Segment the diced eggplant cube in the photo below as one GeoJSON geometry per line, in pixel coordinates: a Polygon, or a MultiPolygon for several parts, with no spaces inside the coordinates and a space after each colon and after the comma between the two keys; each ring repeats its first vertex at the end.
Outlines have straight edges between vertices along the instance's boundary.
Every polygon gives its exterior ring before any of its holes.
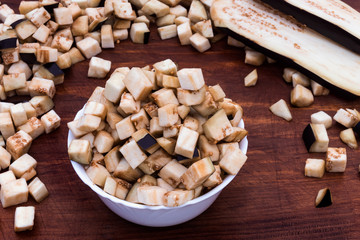
{"type": "Polygon", "coordinates": [[[204,183],[213,173],[215,169],[210,158],[206,157],[192,164],[181,177],[181,181],[185,186],[187,190],[192,190],[204,183]]]}
{"type": "Polygon", "coordinates": [[[20,23],[15,27],[15,29],[17,36],[22,40],[24,40],[28,38],[34,34],[37,30],[37,27],[29,21],[24,21],[20,23]]]}
{"type": "Polygon", "coordinates": [[[120,140],[123,140],[130,137],[136,130],[130,118],[131,117],[127,117],[116,124],[116,129],[118,133],[120,140]]]}
{"type": "Polygon", "coordinates": [[[159,118],[157,117],[153,117],[150,121],[150,130],[149,130],[152,135],[157,137],[161,136],[163,132],[163,128],[159,125],[159,118]]]}
{"type": "Polygon", "coordinates": [[[189,38],[190,43],[194,48],[200,52],[204,52],[211,48],[211,45],[209,40],[201,35],[202,34],[196,33],[189,38]]]}
{"type": "Polygon", "coordinates": [[[143,172],[138,168],[133,169],[129,164],[124,158],[122,158],[116,168],[113,174],[116,177],[118,177],[125,180],[129,182],[133,182],[140,178],[143,174],[143,172]]]}
{"type": "Polygon", "coordinates": [[[244,83],[245,87],[248,87],[255,86],[257,82],[258,78],[257,70],[255,69],[247,75],[244,79],[244,83]]]}
{"type": "Polygon", "coordinates": [[[89,114],[100,117],[103,121],[104,120],[107,114],[107,109],[104,104],[92,101],[89,101],[85,106],[84,113],[85,115],[89,114]]]}
{"type": "Polygon", "coordinates": [[[152,206],[163,205],[163,199],[164,195],[167,191],[167,190],[157,186],[141,186],[137,188],[137,193],[138,201],[141,203],[152,206]]]}
{"type": "Polygon", "coordinates": [[[328,148],[329,140],[326,129],[324,124],[309,124],[304,130],[302,137],[308,152],[326,152],[328,148]]]}
{"type": "Polygon", "coordinates": [[[2,135],[5,139],[7,139],[16,133],[15,132],[15,131],[13,123],[11,116],[9,112],[0,112],[0,131],[2,135]]]}
{"type": "Polygon", "coordinates": [[[164,194],[164,205],[168,207],[175,207],[180,206],[193,199],[194,197],[194,190],[182,190],[178,189],[176,190],[170,191],[164,194]]]}
{"type": "Polygon", "coordinates": [[[116,43],[120,43],[118,42],[121,41],[128,39],[129,33],[130,32],[126,29],[116,29],[114,30],[113,31],[113,38],[116,43]]]}
{"type": "Polygon", "coordinates": [[[8,70],[8,74],[25,73],[26,78],[27,80],[31,77],[32,73],[32,72],[30,68],[25,62],[20,60],[19,62],[12,64],[8,70]]]}
{"type": "Polygon", "coordinates": [[[179,119],[179,117],[177,113],[177,105],[173,104],[168,104],[158,109],[159,123],[160,126],[163,127],[169,127],[175,124],[179,119]]]}
{"type": "Polygon", "coordinates": [[[191,21],[192,22],[196,23],[200,21],[207,20],[208,18],[206,10],[204,6],[200,1],[196,0],[194,1],[192,1],[189,9],[188,16],[188,17],[191,21]]]}
{"type": "Polygon", "coordinates": [[[301,85],[305,87],[309,87],[310,85],[310,79],[301,73],[300,72],[296,72],[292,74],[292,81],[293,87],[296,87],[297,84],[301,85]]]}
{"type": "Polygon", "coordinates": [[[177,73],[180,84],[182,89],[189,90],[200,90],[204,85],[205,84],[204,79],[202,72],[202,70],[198,68],[186,68],[179,70],[177,73]]]}
{"type": "Polygon", "coordinates": [[[316,82],[312,80],[311,81],[311,88],[314,96],[321,96],[328,95],[330,93],[329,89],[326,88],[316,82]]]}
{"type": "Polygon", "coordinates": [[[36,77],[34,77],[31,81],[30,85],[29,86],[29,90],[30,96],[39,96],[46,95],[53,99],[54,96],[56,91],[54,81],[42,78],[36,77]]]}
{"type": "Polygon", "coordinates": [[[143,107],[143,108],[150,117],[153,118],[158,117],[158,107],[155,103],[151,102],[144,104],[143,107]]]}
{"type": "Polygon", "coordinates": [[[247,157],[240,149],[236,149],[232,151],[227,151],[221,158],[219,164],[222,169],[227,173],[232,175],[236,175],[240,170],[245,163],[247,159],[247,157]]]}
{"type": "Polygon", "coordinates": [[[172,160],[171,156],[168,154],[162,149],[158,149],[157,151],[152,154],[148,157],[147,157],[145,161],[140,164],[139,167],[144,173],[149,174],[149,175],[154,173],[154,172],[159,170],[172,160]]]}
{"type": "Polygon", "coordinates": [[[15,13],[13,9],[12,9],[6,4],[2,4],[0,7],[0,20],[3,22],[5,22],[6,18],[11,15],[15,13]]]}
{"type": "Polygon", "coordinates": [[[90,143],[88,140],[84,140],[74,139],[70,144],[70,145],[68,149],[69,158],[74,161],[78,162],[82,164],[88,164],[91,162],[92,154],[90,143]]]}
{"type": "Polygon", "coordinates": [[[15,126],[17,127],[27,122],[27,116],[24,108],[22,103],[19,103],[10,107],[10,112],[15,126]]]}
{"type": "Polygon", "coordinates": [[[62,36],[65,34],[54,35],[52,42],[51,40],[51,47],[57,49],[61,52],[66,52],[70,50],[74,42],[75,41],[71,38],[66,37],[62,36]]]}
{"type": "Polygon", "coordinates": [[[106,83],[105,85],[104,96],[110,101],[114,103],[118,103],[120,100],[121,96],[125,90],[125,85],[123,82],[124,77],[125,79],[125,75],[121,73],[117,72],[114,72],[106,83]]]}
{"type": "Polygon", "coordinates": [[[146,2],[144,6],[141,9],[141,11],[147,15],[151,15],[155,14],[157,18],[162,17],[168,14],[169,14],[170,10],[169,6],[157,0],[151,0],[147,2],[146,2]]]}
{"type": "Polygon", "coordinates": [[[285,82],[290,83],[292,82],[292,75],[297,72],[295,69],[289,68],[284,68],[283,75],[283,80],[284,78],[285,82]]]}
{"type": "Polygon", "coordinates": [[[340,139],[345,143],[351,148],[356,149],[358,146],[356,138],[354,132],[352,128],[349,128],[340,132],[340,139]]]}
{"type": "Polygon", "coordinates": [[[30,102],[26,102],[22,104],[24,105],[23,106],[27,115],[28,120],[29,119],[33,117],[36,117],[36,111],[34,107],[32,106],[30,102]]]}
{"type": "Polygon", "coordinates": [[[43,63],[55,62],[57,61],[58,53],[58,49],[49,47],[43,46],[39,48],[36,53],[37,59],[38,62],[43,63]]]}
{"type": "Polygon", "coordinates": [[[195,131],[183,126],[182,128],[181,126],[175,149],[175,153],[181,155],[190,159],[194,156],[193,155],[196,145],[199,135],[199,133],[195,131]]]}
{"type": "Polygon", "coordinates": [[[315,159],[309,158],[306,160],[305,171],[305,176],[310,177],[322,178],[325,172],[325,161],[322,159],[315,159]]]}
{"type": "Polygon", "coordinates": [[[147,157],[145,153],[141,150],[137,143],[133,140],[131,140],[131,141],[123,145],[120,149],[120,151],[126,160],[133,169],[134,169],[140,165],[147,157]]]}
{"type": "Polygon", "coordinates": [[[28,186],[30,195],[35,199],[38,203],[44,200],[49,194],[49,193],[44,183],[37,177],[35,179],[31,181],[31,182],[28,186]]]}
{"type": "Polygon", "coordinates": [[[179,163],[175,160],[172,160],[163,167],[158,174],[160,177],[173,187],[175,188],[176,187],[180,184],[180,179],[183,174],[187,171],[187,168],[179,163]]]}
{"type": "Polygon", "coordinates": [[[73,19],[71,9],[67,8],[55,8],[54,11],[54,15],[56,23],[57,23],[61,26],[71,25],[73,23],[73,19]]]}
{"type": "Polygon", "coordinates": [[[168,153],[172,155],[174,154],[174,153],[176,142],[177,141],[171,138],[160,137],[162,138],[157,138],[157,141],[162,148],[168,153]]]}
{"type": "Polygon", "coordinates": [[[77,126],[79,130],[87,132],[91,132],[96,130],[100,125],[101,121],[101,118],[93,115],[85,115],[80,118],[77,126]]]}
{"type": "Polygon", "coordinates": [[[149,94],[152,91],[153,85],[140,68],[134,67],[133,67],[127,75],[123,81],[126,87],[133,96],[135,100],[144,100],[149,94]]]}
{"type": "Polygon", "coordinates": [[[330,146],[327,150],[326,163],[326,171],[329,172],[345,172],[347,161],[346,149],[344,148],[330,148],[330,146]]]}
{"type": "Polygon", "coordinates": [[[201,104],[193,106],[193,109],[197,111],[201,116],[206,117],[215,113],[218,109],[218,104],[214,100],[209,92],[206,92],[204,101],[201,104]]]}
{"type": "Polygon", "coordinates": [[[213,143],[216,143],[233,133],[233,129],[231,124],[226,115],[225,110],[221,109],[210,118],[209,118],[203,126],[204,132],[209,141],[213,143]]]}
{"type": "Polygon", "coordinates": [[[247,136],[248,132],[248,131],[242,128],[238,127],[233,127],[233,133],[228,136],[223,140],[226,142],[240,142],[247,136]]]}
{"type": "Polygon", "coordinates": [[[117,18],[123,19],[134,20],[136,17],[136,15],[130,3],[129,2],[115,1],[113,2],[114,14],[117,18]]]}
{"type": "Polygon", "coordinates": [[[114,48],[114,39],[113,35],[112,26],[110,25],[103,25],[101,28],[101,44],[102,48],[114,48]]]}
{"type": "Polygon", "coordinates": [[[94,56],[102,52],[99,42],[94,39],[90,37],[87,37],[82,40],[78,42],[77,43],[77,47],[87,59],[89,59],[94,56]]]}
{"type": "Polygon", "coordinates": [[[34,225],[35,211],[35,207],[31,206],[28,206],[24,207],[17,207],[15,211],[14,230],[15,232],[19,232],[28,230],[32,230],[34,225]]]}
{"type": "Polygon", "coordinates": [[[211,176],[203,183],[203,186],[209,189],[211,189],[221,184],[223,180],[222,181],[221,174],[221,169],[219,165],[214,165],[215,170],[211,176]]]}
{"type": "Polygon", "coordinates": [[[96,57],[92,57],[89,64],[88,77],[99,78],[105,78],[108,72],[110,71],[111,67],[111,61],[106,60],[96,57]]]}
{"type": "Polygon", "coordinates": [[[134,43],[138,43],[147,44],[149,40],[150,35],[150,31],[146,24],[142,22],[143,23],[135,23],[131,25],[130,33],[130,37],[131,39],[134,43]]]}
{"type": "Polygon", "coordinates": [[[171,191],[175,189],[169,184],[161,178],[160,178],[155,179],[157,180],[157,186],[158,186],[167,190],[167,191],[171,191]]]}
{"type": "Polygon", "coordinates": [[[42,43],[45,43],[47,40],[50,33],[50,29],[44,25],[41,25],[38,29],[32,36],[33,38],[42,43]]]}
{"type": "Polygon", "coordinates": [[[5,169],[9,167],[10,166],[11,158],[11,154],[7,151],[1,146],[0,147],[0,170],[3,169],[5,169]]]}
{"type": "Polygon", "coordinates": [[[226,96],[223,90],[219,84],[213,86],[210,86],[208,89],[209,92],[212,96],[214,100],[214,101],[218,102],[223,100],[226,96]]]}
{"type": "Polygon", "coordinates": [[[145,129],[143,128],[132,134],[132,137],[141,148],[151,154],[152,154],[160,147],[157,142],[155,138],[145,129]]]}
{"type": "Polygon", "coordinates": [[[350,128],[355,126],[355,124],[360,120],[350,112],[345,110],[341,108],[337,112],[334,116],[334,120],[347,128],[350,128]]]}
{"type": "Polygon", "coordinates": [[[291,104],[297,107],[306,107],[311,105],[314,101],[314,96],[313,96],[311,91],[303,86],[299,84],[294,87],[294,88],[291,92],[291,104]]]}
{"type": "Polygon", "coordinates": [[[259,66],[263,64],[266,59],[265,55],[256,51],[248,49],[246,49],[245,52],[245,63],[248,64],[255,66],[259,66]]]}
{"type": "Polygon", "coordinates": [[[318,124],[324,124],[326,128],[327,129],[331,127],[332,125],[332,118],[328,114],[323,111],[320,111],[311,115],[311,123],[318,124]]]}
{"type": "Polygon", "coordinates": [[[270,106],[270,110],[273,114],[286,120],[286,121],[290,121],[292,120],[292,116],[287,104],[286,103],[283,99],[280,99],[279,101],[270,106]]]}
{"type": "Polygon", "coordinates": [[[1,57],[5,65],[8,65],[19,62],[20,61],[19,48],[14,48],[16,49],[2,50],[2,53],[1,57]]]}
{"type": "Polygon", "coordinates": [[[161,27],[158,28],[158,32],[162,40],[169,39],[177,36],[177,26],[174,24],[170,25],[169,25],[161,27]]]}
{"type": "Polygon", "coordinates": [[[111,134],[105,131],[101,131],[97,133],[97,134],[94,141],[94,146],[100,154],[101,153],[106,153],[110,151],[113,146],[114,142],[114,140],[111,135],[111,134]]]}
{"type": "MultiPolygon", "coordinates": [[[[175,15],[177,17],[181,16],[186,17],[187,15],[187,9],[181,5],[177,5],[177,3],[174,5],[169,5],[173,7],[170,7],[170,13],[171,15],[175,15]]],[[[175,3],[176,2],[181,2],[177,0],[167,0],[175,3]]]]}
{"type": "Polygon", "coordinates": [[[121,96],[120,104],[119,106],[124,113],[127,114],[131,114],[136,113],[140,111],[140,101],[135,101],[132,95],[129,93],[124,92],[121,96]]]}
{"type": "Polygon", "coordinates": [[[5,75],[3,76],[2,81],[4,86],[4,90],[7,92],[25,87],[26,87],[26,77],[25,73],[14,73],[16,74],[5,75]]]}
{"type": "Polygon", "coordinates": [[[40,7],[42,8],[35,9],[31,12],[27,14],[27,17],[30,13],[30,21],[37,27],[39,27],[44,24],[49,20],[51,19],[51,15],[46,10],[44,7],[40,7]]]}
{"type": "Polygon", "coordinates": [[[6,183],[6,184],[2,185],[0,195],[2,206],[4,208],[27,202],[28,198],[28,187],[25,179],[21,178],[20,179],[6,183]]]}
{"type": "Polygon", "coordinates": [[[92,182],[100,187],[104,187],[106,180],[107,177],[111,175],[110,174],[105,167],[99,164],[93,163],[92,162],[90,166],[86,171],[86,173],[92,182]]]}
{"type": "Polygon", "coordinates": [[[211,144],[208,140],[204,135],[201,135],[199,138],[199,148],[201,157],[208,157],[213,161],[218,161],[219,159],[220,153],[218,148],[215,144],[211,144]]]}
{"type": "Polygon", "coordinates": [[[54,110],[52,110],[42,116],[41,119],[42,125],[44,126],[46,134],[48,134],[56,129],[60,127],[61,119],[54,110]]]}
{"type": "Polygon", "coordinates": [[[116,146],[110,150],[105,156],[104,161],[106,169],[111,173],[113,173],[116,169],[121,159],[121,155],[119,151],[120,146],[116,146]]]}
{"type": "Polygon", "coordinates": [[[315,207],[318,208],[327,207],[331,205],[332,205],[332,198],[331,193],[329,188],[325,188],[320,190],[319,191],[316,197],[315,202],[315,207]]]}
{"type": "Polygon", "coordinates": [[[11,170],[8,170],[8,171],[0,173],[0,186],[4,186],[6,183],[16,180],[16,178],[14,174],[11,170]]]}
{"type": "Polygon", "coordinates": [[[172,104],[179,105],[179,103],[174,93],[171,89],[169,89],[163,88],[151,94],[151,96],[154,100],[156,104],[160,107],[162,107],[168,104],[172,104]]]}
{"type": "Polygon", "coordinates": [[[88,33],[89,29],[88,30],[88,25],[89,19],[87,15],[85,15],[77,18],[73,23],[71,27],[72,34],[76,37],[77,36],[82,36],[88,33]]]}
{"type": "Polygon", "coordinates": [[[39,116],[49,111],[54,107],[54,103],[50,97],[48,96],[35,96],[29,101],[33,107],[36,111],[36,115],[39,116]]]}
{"type": "Polygon", "coordinates": [[[174,24],[176,16],[172,14],[168,14],[164,16],[156,19],[156,24],[159,28],[160,27],[166,26],[174,24]]]}
{"type": "Polygon", "coordinates": [[[6,150],[11,154],[14,159],[17,159],[26,153],[27,153],[30,148],[32,141],[32,139],[30,135],[25,132],[21,130],[15,134],[7,139],[6,146],[6,150]]]}
{"type": "Polygon", "coordinates": [[[193,29],[196,30],[194,31],[200,34],[204,37],[206,38],[210,38],[214,37],[211,21],[212,20],[202,20],[204,21],[200,21],[193,25],[193,29]]]}

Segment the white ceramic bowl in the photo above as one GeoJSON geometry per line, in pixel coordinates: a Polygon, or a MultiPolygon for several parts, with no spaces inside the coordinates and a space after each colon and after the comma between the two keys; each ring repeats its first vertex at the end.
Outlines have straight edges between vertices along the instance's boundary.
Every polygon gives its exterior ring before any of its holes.
{"type": "MultiPolygon", "coordinates": [[[[131,222],[145,226],[158,227],[165,227],[183,223],[196,217],[206,210],[214,202],[221,192],[235,177],[234,175],[227,175],[221,184],[205,194],[188,202],[183,205],[176,207],[152,206],[147,206],[133,203],[122,200],[108,194],[92,182],[87,175],[85,171],[84,166],[74,161],[70,161],[75,171],[82,181],[92,189],[99,197],[112,211],[121,217],[131,222]]],[[[240,143],[241,150],[246,154],[248,146],[248,141],[246,137],[240,143]]],[[[68,139],[68,146],[74,138],[73,134],[69,130],[68,139]]],[[[77,113],[75,119],[80,118],[83,114],[83,109],[77,113]]],[[[241,119],[240,127],[244,127],[244,123],[241,119]]]]}

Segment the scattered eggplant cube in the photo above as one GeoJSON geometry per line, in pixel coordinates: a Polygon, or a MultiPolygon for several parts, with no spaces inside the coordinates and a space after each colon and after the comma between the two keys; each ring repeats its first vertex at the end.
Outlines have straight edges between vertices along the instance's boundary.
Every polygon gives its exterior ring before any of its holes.
{"type": "Polygon", "coordinates": [[[203,71],[199,68],[183,68],[177,72],[178,78],[182,89],[189,90],[199,90],[205,85],[204,78],[202,72],[203,71]]]}
{"type": "Polygon", "coordinates": [[[5,75],[3,76],[2,81],[4,86],[4,90],[7,92],[18,89],[26,87],[26,77],[25,73],[14,73],[16,74],[5,75]]]}
{"type": "Polygon", "coordinates": [[[194,197],[194,191],[192,190],[184,190],[179,189],[172,191],[168,191],[168,192],[164,194],[164,200],[163,198],[164,204],[165,206],[170,207],[175,207],[180,206],[193,199],[194,197]]]}
{"type": "Polygon", "coordinates": [[[194,48],[200,52],[204,52],[211,48],[211,45],[209,40],[200,34],[199,33],[195,33],[189,38],[190,42],[190,43],[194,48]]]}
{"type": "Polygon", "coordinates": [[[357,117],[350,112],[341,108],[337,112],[334,116],[333,118],[334,120],[347,128],[351,128],[355,126],[355,125],[359,120],[357,117]]]}
{"type": "Polygon", "coordinates": [[[172,38],[177,36],[177,26],[174,24],[170,25],[169,25],[161,27],[158,28],[158,32],[160,36],[161,39],[164,40],[172,38]]]}
{"type": "Polygon", "coordinates": [[[122,140],[129,138],[136,130],[130,118],[131,117],[128,117],[120,121],[116,124],[116,128],[118,135],[121,141],[122,140]]]}
{"type": "Polygon", "coordinates": [[[295,86],[291,92],[291,104],[297,107],[307,107],[314,103],[314,97],[311,91],[305,87],[299,84],[295,86]]]}
{"type": "Polygon", "coordinates": [[[78,42],[77,43],[77,47],[86,58],[89,59],[94,56],[102,52],[99,42],[94,39],[91,37],[87,37],[82,40],[78,42]]]}
{"type": "Polygon", "coordinates": [[[306,160],[305,171],[305,176],[310,177],[322,178],[325,172],[325,161],[322,159],[315,159],[309,158],[306,160]]]}
{"type": "Polygon", "coordinates": [[[287,121],[291,121],[292,119],[292,115],[285,100],[281,99],[279,101],[270,106],[269,110],[275,115],[284,119],[287,121]]]}
{"type": "Polygon", "coordinates": [[[33,140],[35,139],[45,132],[45,129],[43,123],[38,119],[34,116],[30,118],[29,118],[26,123],[18,127],[18,130],[22,130],[31,136],[33,140]]]}
{"type": "Polygon", "coordinates": [[[330,93],[329,89],[328,89],[324,87],[318,83],[312,80],[311,81],[311,88],[314,96],[324,96],[329,94],[330,93]]]}
{"type": "Polygon", "coordinates": [[[170,185],[175,188],[176,187],[180,184],[181,180],[180,179],[182,176],[187,170],[187,168],[181,164],[176,161],[178,160],[173,160],[168,163],[159,171],[158,175],[165,181],[170,185]]]}
{"type": "Polygon", "coordinates": [[[54,107],[54,103],[50,97],[48,96],[35,96],[29,101],[33,107],[36,111],[36,115],[39,116],[49,111],[54,107]]]}
{"type": "Polygon", "coordinates": [[[134,169],[139,166],[142,162],[146,160],[147,156],[140,148],[137,143],[133,140],[131,140],[131,141],[123,145],[120,149],[120,151],[126,160],[133,169],[134,169]]]}
{"type": "Polygon", "coordinates": [[[141,203],[152,206],[156,206],[163,205],[163,200],[164,196],[167,191],[167,190],[157,186],[141,186],[137,188],[137,193],[138,201],[141,203]]]}
{"type": "Polygon", "coordinates": [[[327,150],[326,161],[326,171],[329,172],[345,172],[346,167],[347,163],[347,159],[346,150],[345,148],[333,148],[329,147],[327,150]]]}
{"type": "Polygon", "coordinates": [[[140,23],[135,23],[131,25],[130,32],[130,36],[131,40],[135,43],[146,44],[149,42],[150,35],[150,31],[146,24],[142,22],[140,23]]]}
{"type": "Polygon", "coordinates": [[[104,187],[106,180],[107,177],[111,175],[110,174],[105,167],[99,164],[93,163],[92,162],[90,166],[86,171],[86,173],[92,182],[102,188],[104,187]]]}
{"type": "Polygon", "coordinates": [[[223,100],[226,96],[225,93],[219,84],[213,86],[210,86],[208,89],[209,93],[210,93],[214,100],[214,101],[218,102],[223,100]]]}
{"type": "Polygon", "coordinates": [[[238,148],[233,150],[228,150],[228,151],[224,153],[220,160],[219,164],[221,168],[222,169],[227,173],[231,175],[236,175],[240,170],[245,163],[247,159],[247,156],[238,148]]]}
{"type": "Polygon", "coordinates": [[[27,202],[28,198],[28,187],[25,179],[21,178],[20,179],[9,182],[1,186],[1,190],[0,195],[2,206],[4,208],[27,202]]]}
{"type": "Polygon", "coordinates": [[[247,75],[244,79],[244,83],[245,87],[248,87],[255,86],[257,82],[258,78],[257,70],[255,69],[247,75]]]}
{"type": "Polygon", "coordinates": [[[332,125],[332,118],[328,114],[323,111],[320,111],[311,115],[311,123],[318,124],[324,124],[326,129],[330,128],[332,125]]]}
{"type": "Polygon", "coordinates": [[[320,190],[319,191],[316,197],[315,202],[315,207],[318,208],[327,207],[331,205],[332,205],[332,198],[331,193],[329,188],[325,188],[320,190]]]}
{"type": "Polygon", "coordinates": [[[36,178],[32,180],[28,186],[30,195],[35,199],[38,203],[44,200],[49,194],[49,193],[44,183],[37,177],[36,178]]]}
{"type": "Polygon", "coordinates": [[[56,64],[60,69],[65,69],[70,68],[72,64],[71,57],[69,52],[66,52],[66,53],[59,55],[56,64]]]}
{"type": "Polygon", "coordinates": [[[75,140],[72,140],[68,149],[68,154],[70,159],[77,162],[81,164],[88,164],[91,162],[92,156],[92,152],[90,144],[91,143],[87,140],[73,139],[75,140]]]}
{"type": "Polygon", "coordinates": [[[2,135],[5,140],[9,138],[10,137],[15,134],[15,130],[14,128],[13,121],[9,112],[0,112],[0,131],[2,135]]]}
{"type": "Polygon", "coordinates": [[[126,76],[123,80],[123,82],[127,88],[134,98],[136,100],[144,100],[150,93],[152,91],[153,85],[141,69],[137,67],[133,67],[126,76]]]}
{"type": "Polygon", "coordinates": [[[32,139],[30,135],[25,132],[21,130],[15,134],[7,139],[6,146],[6,150],[11,154],[14,159],[17,159],[26,153],[27,153],[30,148],[32,141],[32,139]]]}
{"type": "Polygon", "coordinates": [[[102,25],[101,30],[101,44],[102,48],[114,48],[114,39],[113,35],[112,26],[110,25],[102,25]]]}
{"type": "Polygon", "coordinates": [[[196,23],[200,21],[207,20],[208,18],[205,7],[204,6],[201,1],[196,0],[194,1],[192,1],[188,12],[188,17],[191,21],[192,22],[196,23]]]}
{"type": "Polygon", "coordinates": [[[132,134],[132,137],[141,148],[151,154],[152,154],[160,147],[155,138],[145,129],[141,129],[136,132],[132,134]]]}
{"type": "Polygon", "coordinates": [[[110,71],[111,67],[111,61],[106,60],[96,57],[92,57],[89,64],[88,77],[99,78],[105,78],[108,72],[110,71]]]}
{"type": "Polygon", "coordinates": [[[259,66],[263,64],[267,58],[261,53],[253,50],[247,49],[245,51],[245,63],[251,65],[255,66],[259,66]]]}
{"type": "Polygon", "coordinates": [[[141,11],[147,15],[153,15],[155,14],[157,18],[162,17],[168,14],[169,14],[170,10],[169,6],[157,0],[151,0],[147,2],[146,2],[142,8],[141,7],[141,11]]]}
{"type": "Polygon", "coordinates": [[[302,137],[308,152],[326,152],[328,148],[329,140],[326,129],[324,124],[310,124],[304,129],[302,137]]]}
{"type": "Polygon", "coordinates": [[[167,152],[162,149],[158,149],[148,157],[147,157],[145,161],[140,164],[139,167],[145,174],[149,174],[150,175],[159,170],[172,160],[172,157],[167,152]]]}
{"type": "Polygon", "coordinates": [[[54,96],[56,91],[54,81],[47,79],[36,77],[34,77],[31,81],[29,86],[29,90],[30,96],[39,96],[46,95],[53,99],[54,96]]]}
{"type": "Polygon", "coordinates": [[[46,134],[48,134],[56,129],[60,127],[61,119],[58,115],[54,110],[52,110],[42,116],[41,118],[41,122],[44,127],[46,134]]]}
{"type": "Polygon", "coordinates": [[[310,79],[301,73],[299,72],[294,72],[296,73],[292,74],[292,82],[294,88],[297,84],[301,85],[305,87],[309,87],[310,85],[310,79]]]}
{"type": "Polygon", "coordinates": [[[19,232],[28,230],[32,230],[34,225],[35,213],[35,207],[33,206],[26,206],[22,207],[17,207],[15,211],[14,230],[15,232],[19,232]]]}
{"type": "Polygon", "coordinates": [[[57,23],[61,26],[65,26],[70,25],[73,23],[73,19],[71,9],[67,8],[56,8],[52,11],[54,11],[54,16],[56,23],[57,23]]]}
{"type": "Polygon", "coordinates": [[[10,166],[11,158],[11,154],[7,151],[1,146],[0,147],[0,170],[3,169],[5,169],[9,167],[10,166]]]}
{"type": "Polygon", "coordinates": [[[22,103],[19,103],[10,107],[10,112],[15,126],[17,127],[27,122],[27,116],[24,108],[22,103]]]}
{"type": "Polygon", "coordinates": [[[181,177],[181,181],[185,186],[187,190],[192,190],[203,184],[213,173],[215,169],[212,162],[210,158],[206,157],[192,164],[181,177]]]}

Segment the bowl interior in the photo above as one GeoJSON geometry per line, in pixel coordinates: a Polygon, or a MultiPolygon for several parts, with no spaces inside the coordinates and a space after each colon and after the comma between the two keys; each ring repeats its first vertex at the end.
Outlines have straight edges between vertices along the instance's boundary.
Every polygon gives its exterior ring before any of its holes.
{"type": "MultiPolygon", "coordinates": [[[[110,200],[115,203],[121,204],[132,208],[152,210],[165,209],[170,209],[186,207],[186,206],[198,203],[214,195],[226,187],[235,177],[235,175],[227,175],[221,184],[214,188],[208,192],[184,204],[177,207],[154,206],[150,206],[128,202],[129,201],[122,200],[111,195],[102,190],[101,188],[94,184],[86,174],[84,166],[76,162],[71,160],[71,163],[75,171],[82,181],[88,186],[95,192],[99,195],[110,200]]],[[[240,148],[245,155],[247,152],[248,144],[247,136],[239,144],[240,148]]],[[[76,139],[69,129],[68,135],[68,139],[67,143],[68,147],[73,139],[76,139]]],[[[83,115],[84,107],[75,115],[75,120],[79,119],[83,115]]],[[[244,128],[244,123],[242,119],[238,127],[244,128]]]]}

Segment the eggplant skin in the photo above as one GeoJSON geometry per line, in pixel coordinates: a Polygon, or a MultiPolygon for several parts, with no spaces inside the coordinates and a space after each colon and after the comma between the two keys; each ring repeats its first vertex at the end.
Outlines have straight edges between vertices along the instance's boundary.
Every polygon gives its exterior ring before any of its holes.
{"type": "Polygon", "coordinates": [[[246,45],[274,59],[288,67],[294,68],[325,87],[330,89],[335,93],[342,97],[349,98],[353,98],[360,95],[360,56],[344,47],[308,28],[290,16],[284,14],[266,4],[259,1],[251,0],[215,0],[211,8],[211,16],[215,26],[232,37],[242,42],[246,45]]]}
{"type": "MultiPolygon", "coordinates": [[[[262,0],[262,2],[268,4],[274,8],[279,10],[284,13],[292,16],[300,22],[305,24],[309,27],[320,33],[325,36],[337,42],[355,52],[360,53],[360,39],[350,33],[339,26],[326,20],[303,9],[301,9],[289,3],[284,0],[262,0]]],[[[356,21],[352,24],[358,24],[356,21]]]]}
{"type": "Polygon", "coordinates": [[[304,142],[307,150],[310,151],[311,146],[312,146],[314,142],[315,144],[316,138],[314,134],[313,130],[310,124],[308,124],[306,128],[304,130],[302,136],[304,142]]]}
{"type": "Polygon", "coordinates": [[[360,122],[358,122],[353,129],[353,131],[357,133],[359,137],[360,135],[360,122]]]}

